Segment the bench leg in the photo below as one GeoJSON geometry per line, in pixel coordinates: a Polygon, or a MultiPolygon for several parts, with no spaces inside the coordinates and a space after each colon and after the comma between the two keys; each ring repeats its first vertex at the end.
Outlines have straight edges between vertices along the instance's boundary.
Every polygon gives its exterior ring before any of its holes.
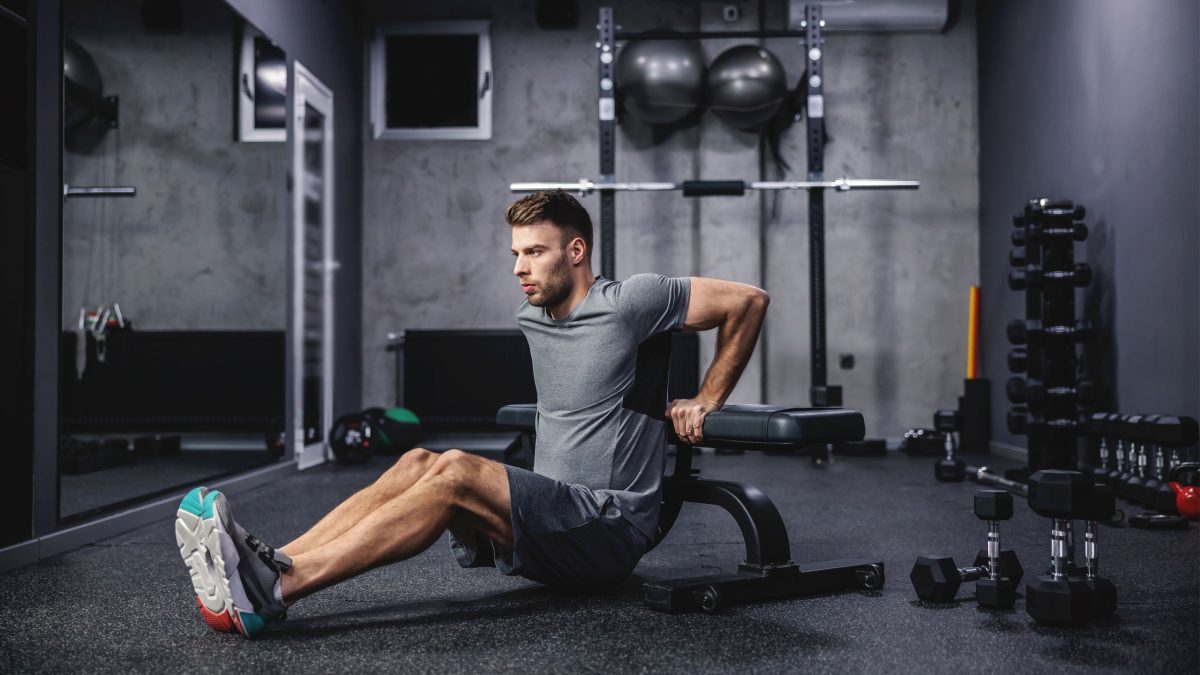
{"type": "Polygon", "coordinates": [[[742,565],[738,573],[643,583],[644,603],[655,609],[668,612],[679,612],[700,609],[712,612],[733,604],[853,589],[874,590],[881,588],[885,580],[883,562],[860,559],[845,559],[824,562],[771,566],[755,569],[751,566],[742,565]]]}

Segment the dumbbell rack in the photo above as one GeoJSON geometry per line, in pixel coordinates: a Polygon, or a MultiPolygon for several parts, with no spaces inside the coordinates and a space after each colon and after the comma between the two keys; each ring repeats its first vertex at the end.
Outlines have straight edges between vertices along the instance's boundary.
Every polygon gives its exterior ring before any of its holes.
{"type": "Polygon", "coordinates": [[[1010,253],[1009,287],[1014,291],[1024,291],[1026,316],[1009,322],[1007,335],[1014,347],[1008,354],[1008,366],[1011,373],[1025,373],[1010,378],[1005,389],[1010,402],[1015,404],[1006,417],[1010,433],[1028,435],[1028,467],[1008,472],[1010,478],[1021,480],[1038,469],[1073,469],[1076,464],[1076,444],[1081,408],[1094,397],[1091,383],[1079,380],[1076,345],[1092,338],[1091,324],[1075,318],[1075,290],[1091,283],[1091,270],[1086,263],[1074,263],[1074,243],[1086,240],[1085,208],[1068,200],[1031,199],[1013,220],[1012,242],[1016,247],[1010,253]]]}

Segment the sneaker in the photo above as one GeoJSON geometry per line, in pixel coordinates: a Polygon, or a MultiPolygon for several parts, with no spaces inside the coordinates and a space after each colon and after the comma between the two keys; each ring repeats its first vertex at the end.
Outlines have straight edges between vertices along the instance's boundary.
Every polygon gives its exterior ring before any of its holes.
{"type": "Polygon", "coordinates": [[[246,532],[233,520],[227,500],[220,492],[198,486],[185,496],[178,509],[175,530],[178,547],[189,572],[203,619],[215,631],[238,632],[249,638],[260,633],[268,623],[286,619],[286,606],[275,596],[280,574],[290,568],[292,560],[246,532]]]}

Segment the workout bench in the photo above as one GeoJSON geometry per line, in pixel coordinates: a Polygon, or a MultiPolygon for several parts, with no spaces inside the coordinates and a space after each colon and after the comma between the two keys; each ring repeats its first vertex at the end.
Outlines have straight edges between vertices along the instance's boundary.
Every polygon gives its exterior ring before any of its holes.
{"type": "MultiPolygon", "coordinates": [[[[718,505],[734,516],[745,542],[746,556],[736,573],[660,581],[647,581],[643,586],[644,602],[654,609],[671,612],[701,609],[712,612],[728,604],[858,588],[876,590],[885,583],[883,562],[860,559],[846,559],[798,564],[792,561],[787,530],[774,504],[762,491],[748,484],[703,478],[691,467],[693,446],[683,443],[669,430],[669,442],[677,447],[673,472],[663,478],[662,503],[655,547],[667,536],[685,502],[718,505]]],[[[758,405],[729,405],[707,416],[703,426],[704,442],[697,447],[767,450],[798,449],[806,445],[861,440],[865,432],[863,417],[858,411],[835,408],[792,408],[758,405]]],[[[536,404],[520,404],[501,407],[496,417],[498,427],[521,432],[521,445],[533,450],[536,404]]]]}

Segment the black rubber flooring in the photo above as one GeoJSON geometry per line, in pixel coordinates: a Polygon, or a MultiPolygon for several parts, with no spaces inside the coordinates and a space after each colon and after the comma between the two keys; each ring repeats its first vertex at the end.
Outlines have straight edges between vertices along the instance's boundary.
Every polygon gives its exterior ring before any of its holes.
{"type": "MultiPolygon", "coordinates": [[[[755,483],[775,501],[789,528],[793,556],[798,562],[851,557],[882,558],[890,577],[880,592],[855,591],[729,607],[720,614],[662,614],[642,605],[638,577],[611,594],[583,597],[560,596],[531,582],[499,576],[493,569],[460,570],[442,543],[410,561],[379,569],[293,605],[290,619],[253,641],[211,631],[200,620],[186,571],[177,553],[169,520],[0,576],[0,672],[358,671],[367,672],[1053,672],[1068,671],[1197,672],[1200,665],[1200,540],[1197,529],[1162,533],[1107,526],[1101,532],[1101,569],[1120,589],[1118,613],[1077,629],[1041,627],[1027,617],[1022,597],[1013,611],[987,611],[977,606],[966,584],[955,603],[932,606],[917,602],[907,576],[919,553],[947,553],[966,565],[985,540],[986,527],[971,512],[973,484],[936,485],[927,458],[842,459],[829,466],[814,466],[805,458],[750,453],[742,456],[702,455],[695,464],[708,476],[755,483]]],[[[232,498],[235,514],[248,530],[282,544],[384,469],[385,459],[360,467],[324,466],[232,498]]],[[[642,561],[639,578],[670,578],[731,571],[742,558],[744,547],[732,518],[716,507],[689,505],[666,541],[642,561]]],[[[1015,517],[1002,528],[1006,547],[1014,547],[1034,575],[1049,555],[1048,523],[1018,501],[1015,517]]]]}

